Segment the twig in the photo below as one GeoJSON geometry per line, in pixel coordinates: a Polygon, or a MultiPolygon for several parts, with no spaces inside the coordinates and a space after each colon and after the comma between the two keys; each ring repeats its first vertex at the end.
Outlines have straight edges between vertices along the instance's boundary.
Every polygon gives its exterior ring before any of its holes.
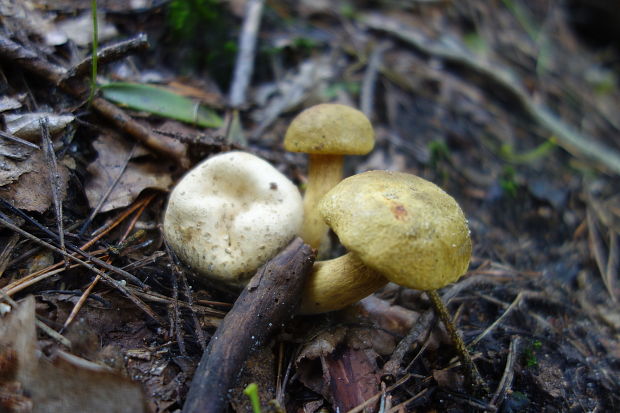
{"type": "Polygon", "coordinates": [[[609,253],[608,257],[607,266],[606,277],[608,281],[609,287],[612,293],[612,298],[614,302],[617,301],[615,291],[616,291],[615,287],[619,272],[620,266],[620,235],[612,230],[614,229],[609,229],[609,235],[610,239],[609,244],[609,253]]]}
{"type": "Polygon", "coordinates": [[[360,109],[369,119],[373,119],[375,92],[377,79],[383,53],[392,45],[388,42],[383,42],[374,48],[369,59],[367,68],[364,74],[361,91],[360,102],[360,109]]]}
{"type": "MultiPolygon", "coordinates": [[[[82,294],[72,310],[70,314],[67,318],[63,326],[63,330],[67,328],[77,315],[101,277],[97,274],[95,278],[87,288],[82,294]]],[[[120,239],[121,242],[126,239],[130,232],[134,227],[137,220],[141,215],[146,207],[150,202],[154,196],[150,196],[143,201],[142,205],[138,211],[125,232],[120,239]]],[[[108,263],[112,262],[108,258],[108,263]]],[[[122,218],[124,220],[126,216],[122,218]]]]}
{"type": "Polygon", "coordinates": [[[374,403],[385,394],[391,392],[405,383],[415,376],[411,374],[405,374],[401,378],[384,390],[382,390],[377,393],[359,405],[352,409],[346,413],[358,413],[364,410],[365,408],[374,403]]]}
{"type": "MultiPolygon", "coordinates": [[[[99,64],[105,64],[119,60],[134,52],[146,49],[149,45],[147,35],[143,33],[140,33],[134,37],[100,49],[97,53],[97,60],[99,64]]],[[[93,56],[89,56],[76,65],[66,71],[60,82],[60,84],[71,81],[75,78],[86,75],[90,72],[93,60],[93,56]]]]}
{"type": "Polygon", "coordinates": [[[172,283],[172,290],[173,292],[171,301],[172,303],[173,310],[171,326],[173,326],[176,334],[177,340],[177,344],[179,349],[179,353],[183,356],[187,356],[185,345],[182,323],[181,322],[181,317],[179,307],[179,299],[178,284],[177,273],[173,272],[171,275],[172,283]]]}
{"type": "MultiPolygon", "coordinates": [[[[172,271],[173,269],[172,277],[179,277],[182,281],[184,294],[188,303],[187,307],[190,309],[192,316],[198,341],[204,353],[207,346],[205,337],[203,331],[193,306],[193,298],[191,290],[186,279],[179,260],[177,256],[166,241],[164,240],[165,249],[169,257],[171,257],[172,263],[172,271]]],[[[178,300],[178,298],[174,300],[178,300]]]]}
{"type": "Polygon", "coordinates": [[[130,135],[149,148],[158,153],[174,160],[179,163],[182,167],[187,168],[189,165],[186,155],[186,151],[184,146],[175,141],[166,141],[158,138],[152,134],[150,130],[130,117],[125,111],[108,101],[97,96],[92,102],[92,107],[111,121],[119,128],[130,135]]]}
{"type": "MultiPolygon", "coordinates": [[[[127,287],[129,291],[133,292],[136,295],[148,301],[167,305],[171,305],[171,298],[165,295],[160,294],[152,292],[145,293],[131,287],[127,287]]],[[[227,314],[223,311],[217,310],[209,307],[199,306],[193,305],[193,311],[201,315],[206,315],[215,317],[219,318],[223,318],[227,314]]],[[[189,303],[184,301],[179,300],[178,304],[182,307],[189,309],[190,307],[189,303]]]]}
{"type": "Polygon", "coordinates": [[[469,344],[470,348],[474,346],[487,335],[499,325],[512,311],[515,308],[519,305],[523,298],[523,293],[521,290],[516,297],[500,317],[499,317],[469,344]]]}
{"type": "Polygon", "coordinates": [[[431,340],[431,331],[429,328],[427,331],[426,338],[425,338],[423,343],[419,350],[413,358],[409,363],[405,369],[405,371],[410,371],[410,370],[414,364],[423,354],[427,348],[431,340]]]}
{"type": "Polygon", "coordinates": [[[609,272],[608,271],[607,265],[609,258],[605,256],[605,247],[593,215],[591,208],[586,208],[586,215],[589,239],[590,250],[593,255],[603,282],[608,293],[614,302],[616,299],[611,280],[608,276],[609,272]]]}
{"type": "MultiPolygon", "coordinates": [[[[2,291],[11,296],[30,286],[50,277],[65,271],[67,267],[63,267],[63,261],[31,274],[16,281],[2,288],[2,291]],[[54,268],[56,269],[49,269],[54,268]]],[[[78,267],[80,264],[73,264],[68,267],[70,269],[78,267]]]]}
{"type": "Polygon", "coordinates": [[[84,222],[78,233],[79,236],[82,236],[94,218],[99,212],[105,202],[118,183],[125,172],[135,152],[137,145],[134,144],[123,164],[118,174],[114,180],[109,186],[105,193],[101,198],[98,203],[89,216],[84,222]]]}
{"type": "Polygon", "coordinates": [[[503,401],[507,392],[511,387],[514,375],[514,364],[519,353],[520,337],[518,336],[513,336],[510,343],[509,350],[504,371],[497,388],[490,402],[490,406],[499,406],[503,401]]]}
{"type": "Polygon", "coordinates": [[[434,319],[434,312],[431,310],[427,310],[421,315],[407,334],[399,343],[389,359],[385,364],[383,368],[382,375],[392,378],[392,379],[400,376],[402,372],[401,366],[404,358],[411,349],[413,345],[420,337],[423,333],[429,329],[434,319]]]}
{"type": "MultiPolygon", "coordinates": [[[[9,284],[2,289],[10,296],[35,283],[63,271],[63,269],[55,270],[56,268],[60,267],[61,263],[56,263],[52,265],[35,272],[27,275],[9,284]]],[[[81,250],[86,250],[118,225],[129,215],[142,205],[145,200],[141,200],[136,202],[126,210],[115,220],[108,223],[98,231],[97,235],[80,247],[81,250]]],[[[90,252],[94,255],[98,254],[98,252],[90,252]]]]}
{"type": "Polygon", "coordinates": [[[264,0],[248,0],[246,7],[246,13],[241,30],[239,42],[239,50],[237,56],[234,74],[229,96],[229,103],[233,110],[226,114],[226,132],[225,134],[227,142],[233,142],[243,144],[247,143],[244,135],[239,114],[239,108],[245,104],[246,100],[246,91],[250,81],[253,70],[255,45],[262,15],[264,0]]]}
{"type": "MultiPolygon", "coordinates": [[[[23,230],[12,223],[4,214],[0,212],[0,224],[14,231],[36,243],[46,248],[56,252],[100,275],[107,284],[117,289],[130,299],[133,303],[141,309],[154,320],[158,323],[163,325],[163,320],[156,314],[145,304],[129,291],[121,284],[99,269],[78,258],[71,255],[23,230]]],[[[103,261],[96,259],[100,262],[105,264],[103,261]]],[[[96,257],[90,257],[91,260],[96,257]]],[[[109,267],[116,268],[111,266],[109,267]]]]}
{"type": "MultiPolygon", "coordinates": [[[[70,243],[66,243],[66,247],[70,250],[76,253],[98,265],[110,271],[115,273],[145,289],[150,288],[147,286],[135,276],[96,257],[95,257],[70,243]]],[[[59,236],[19,209],[14,207],[9,203],[1,199],[0,198],[0,203],[32,224],[41,230],[53,239],[58,240],[59,236]]],[[[64,257],[71,257],[71,259],[76,260],[76,258],[64,251],[54,247],[60,251],[64,257]]],[[[5,221],[10,223],[11,221],[7,216],[0,212],[0,215],[5,221]]],[[[41,245],[40,240],[37,238],[20,229],[20,230],[34,238],[41,245]]],[[[44,242],[45,245],[52,246],[52,245],[44,242]]]]}
{"type": "Polygon", "coordinates": [[[94,279],[89,285],[84,292],[83,292],[73,308],[71,312],[67,318],[64,323],[61,331],[64,331],[73,321],[88,298],[90,294],[96,285],[98,281],[101,277],[97,274],[94,279]]]}
{"type": "MultiPolygon", "coordinates": [[[[50,136],[48,126],[48,118],[45,117],[39,121],[43,151],[47,163],[50,183],[50,189],[54,206],[57,224],[57,229],[60,248],[66,253],[65,241],[64,238],[63,217],[62,202],[59,195],[60,185],[59,181],[60,177],[58,170],[58,166],[56,156],[50,136]]],[[[68,261],[65,260],[65,265],[68,265],[68,261]]]]}
{"type": "Polygon", "coordinates": [[[19,239],[19,234],[13,234],[6,243],[0,252],[0,277],[2,276],[9,263],[9,259],[17,242],[19,239]]]}
{"type": "Polygon", "coordinates": [[[404,407],[416,400],[426,395],[426,393],[430,390],[427,388],[425,388],[413,396],[399,404],[388,410],[387,413],[395,413],[401,411],[405,411],[407,410],[402,410],[404,407]]]}
{"type": "Polygon", "coordinates": [[[40,320],[36,319],[35,322],[36,326],[40,329],[46,334],[53,339],[57,341],[61,344],[68,348],[72,347],[71,341],[65,337],[60,333],[56,331],[44,323],[40,320]]]}
{"type": "Polygon", "coordinates": [[[246,13],[240,34],[239,47],[239,51],[237,55],[236,64],[229,99],[230,105],[234,108],[238,108],[244,104],[246,100],[245,95],[252,74],[254,63],[254,54],[258,30],[260,25],[264,0],[248,0],[246,8],[246,13]]]}
{"type": "Polygon", "coordinates": [[[179,278],[183,287],[183,291],[187,301],[187,305],[191,313],[194,326],[198,340],[202,350],[206,350],[207,345],[203,330],[202,331],[201,325],[195,310],[194,307],[192,292],[188,283],[184,272],[180,270],[179,274],[179,278]]]}
{"type": "Polygon", "coordinates": [[[4,131],[0,131],[0,137],[10,140],[28,147],[35,149],[40,149],[39,146],[33,143],[23,139],[4,131]]]}
{"type": "Polygon", "coordinates": [[[53,64],[46,61],[35,53],[28,49],[4,36],[0,35],[0,56],[2,56],[7,60],[12,61],[32,73],[34,73],[55,84],[59,81],[66,72],[64,68],[53,64]]]}
{"type": "Polygon", "coordinates": [[[98,60],[98,48],[99,38],[98,29],[97,6],[97,0],[91,0],[92,40],[92,58],[91,71],[90,88],[88,98],[89,105],[92,101],[96,92],[97,86],[98,60]]]}
{"type": "MultiPolygon", "coordinates": [[[[276,370],[276,378],[275,382],[276,386],[275,395],[275,399],[280,405],[284,405],[284,390],[282,372],[283,372],[284,356],[284,342],[279,340],[278,345],[278,354],[276,370]]],[[[286,372],[285,375],[286,378],[286,372]]]]}
{"type": "Polygon", "coordinates": [[[228,402],[228,392],[241,373],[245,359],[250,352],[264,345],[272,333],[290,319],[295,312],[304,282],[311,269],[314,259],[312,249],[297,237],[290,245],[259,269],[236,301],[234,306],[224,319],[213,336],[197,368],[183,409],[183,413],[211,413],[224,411],[228,402]]]}
{"type": "Polygon", "coordinates": [[[130,206],[116,219],[104,225],[93,232],[93,239],[82,246],[81,249],[85,249],[89,247],[93,244],[100,239],[112,229],[121,223],[130,215],[137,210],[143,208],[144,204],[150,203],[155,196],[156,195],[152,194],[142,199],[138,199],[130,206]]]}
{"type": "Polygon", "coordinates": [[[490,64],[484,60],[451,45],[447,39],[434,40],[427,37],[420,32],[402,24],[393,19],[373,14],[367,14],[361,19],[364,24],[372,29],[386,32],[406,42],[424,53],[465,67],[483,76],[502,87],[514,97],[524,110],[540,124],[554,134],[560,144],[570,152],[580,154],[594,161],[595,165],[603,165],[610,171],[620,175],[620,153],[614,149],[580,133],[562,121],[545,106],[534,101],[527,93],[523,87],[507,68],[502,67],[498,64],[490,64]]]}

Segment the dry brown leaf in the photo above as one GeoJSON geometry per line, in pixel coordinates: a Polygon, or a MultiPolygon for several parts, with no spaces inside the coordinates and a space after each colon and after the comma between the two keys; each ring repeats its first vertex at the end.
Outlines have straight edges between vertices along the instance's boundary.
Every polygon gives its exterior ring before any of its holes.
{"type": "Polygon", "coordinates": [[[347,331],[346,327],[340,327],[332,330],[323,332],[307,343],[301,350],[295,362],[297,369],[298,377],[301,383],[315,392],[324,395],[326,398],[329,394],[329,383],[324,358],[335,351],[337,346],[345,340],[347,331]]]}
{"type": "Polygon", "coordinates": [[[25,99],[26,95],[25,94],[21,94],[14,97],[6,96],[0,96],[0,112],[18,109],[21,108],[22,104],[21,102],[25,99]]]}
{"type": "MultiPolygon", "coordinates": [[[[334,353],[326,357],[326,365],[329,378],[330,392],[329,398],[332,402],[333,408],[337,411],[341,411],[346,412],[363,403],[378,392],[380,379],[377,370],[376,359],[371,352],[346,347],[342,352],[334,353]]],[[[363,411],[368,412],[374,411],[376,403],[366,407],[363,411]]]]}
{"type": "Polygon", "coordinates": [[[64,130],[66,126],[72,122],[76,118],[72,115],[59,115],[52,113],[40,112],[42,113],[7,114],[3,116],[7,132],[20,138],[33,141],[39,139],[41,135],[41,129],[40,122],[46,119],[47,127],[52,136],[64,130]]]}
{"type": "MultiPolygon", "coordinates": [[[[92,144],[98,153],[98,158],[86,168],[92,175],[86,185],[86,195],[92,209],[96,206],[122,171],[132,147],[131,143],[119,137],[110,135],[102,135],[92,144]]],[[[129,205],[144,189],[149,188],[168,190],[172,183],[169,172],[172,164],[166,161],[159,160],[142,164],[131,160],[122,176],[99,211],[104,212],[129,205]]],[[[139,151],[133,155],[140,155],[139,151]]]]}
{"type": "Polygon", "coordinates": [[[22,162],[30,157],[34,149],[21,144],[0,139],[0,187],[14,182],[23,174],[27,172],[31,172],[33,167],[32,163],[22,162]]]}
{"type": "MultiPolygon", "coordinates": [[[[6,200],[12,203],[15,207],[29,211],[34,211],[42,213],[48,209],[52,201],[51,186],[48,165],[46,162],[42,151],[33,151],[31,155],[21,162],[12,162],[10,168],[5,175],[0,173],[0,185],[5,185],[2,192],[2,197],[6,200]],[[9,182],[13,183],[6,185],[9,182]]],[[[58,166],[59,177],[58,181],[59,185],[59,198],[61,202],[66,194],[67,184],[69,177],[68,169],[59,161],[58,166]]],[[[0,157],[1,161],[6,158],[0,157]]]]}
{"type": "MultiPolygon", "coordinates": [[[[48,46],[58,46],[63,44],[70,40],[78,46],[86,46],[91,43],[93,36],[93,26],[92,17],[90,12],[86,12],[76,17],[67,18],[56,23],[53,29],[45,33],[45,41],[48,46]]],[[[117,36],[118,32],[114,25],[106,21],[104,13],[97,13],[98,33],[98,39],[100,44],[117,36]]]]}
{"type": "Polygon", "coordinates": [[[146,400],[140,385],[106,367],[88,361],[59,350],[52,359],[44,358],[36,349],[35,318],[35,299],[30,296],[23,300],[17,308],[0,318],[0,357],[9,356],[13,359],[10,375],[3,382],[2,391],[5,393],[14,388],[16,399],[31,403],[33,412],[37,413],[82,411],[87,412],[138,412],[145,412],[146,400]],[[12,385],[3,385],[8,382],[12,385]]]}

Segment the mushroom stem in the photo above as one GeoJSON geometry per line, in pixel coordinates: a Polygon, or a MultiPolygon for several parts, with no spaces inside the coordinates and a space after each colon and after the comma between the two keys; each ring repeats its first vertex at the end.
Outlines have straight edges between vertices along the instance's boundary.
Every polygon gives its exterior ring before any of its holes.
{"type": "Polygon", "coordinates": [[[317,208],[318,203],[328,191],[341,181],[343,168],[343,155],[332,155],[310,154],[308,164],[308,181],[303,201],[304,211],[304,219],[300,235],[304,241],[312,247],[318,249],[328,230],[327,226],[324,222],[317,208]]]}
{"type": "Polygon", "coordinates": [[[430,300],[435,311],[438,315],[445,327],[458,354],[459,358],[464,366],[469,380],[472,386],[478,391],[483,394],[488,394],[489,391],[470,355],[462,338],[452,320],[441,298],[436,290],[430,290],[425,292],[430,300]]]}
{"type": "Polygon", "coordinates": [[[348,253],[340,257],[330,260],[315,262],[311,273],[305,283],[302,300],[299,310],[299,314],[317,314],[341,309],[356,302],[381,288],[388,283],[387,279],[377,272],[365,266],[359,258],[353,253],[348,253]]]}

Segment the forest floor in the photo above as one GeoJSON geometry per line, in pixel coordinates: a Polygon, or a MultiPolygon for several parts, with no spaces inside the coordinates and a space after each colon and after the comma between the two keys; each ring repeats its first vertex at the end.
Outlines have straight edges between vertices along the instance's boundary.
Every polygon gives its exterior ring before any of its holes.
{"type": "Polygon", "coordinates": [[[0,0],[0,215],[0,411],[180,411],[199,359],[237,294],[201,282],[190,269],[175,264],[165,244],[160,226],[169,191],[191,166],[211,155],[237,148],[267,159],[302,189],[306,179],[306,155],[285,152],[281,141],[292,118],[303,109],[320,102],[338,102],[359,108],[372,120],[377,142],[370,155],[346,158],[346,176],[377,168],[413,173],[441,186],[458,201],[468,219],[474,246],[470,270],[456,283],[440,290],[489,390],[487,394],[473,393],[446,334],[433,317],[426,294],[392,285],[344,311],[295,318],[266,345],[251,354],[237,387],[229,393],[232,410],[251,411],[242,389],[256,381],[264,406],[272,399],[289,412],[350,411],[391,411],[608,412],[620,410],[620,138],[620,11],[604,2],[504,1],[270,1],[249,13],[253,0],[98,1],[99,60],[96,96],[89,100],[93,22],[89,1],[0,0]],[[241,26],[252,17],[261,17],[260,28],[244,32],[256,44],[254,58],[237,58],[241,26]],[[238,66],[254,68],[251,78],[233,76],[238,66]],[[398,348],[398,343],[416,332],[412,345],[398,348]],[[399,368],[386,373],[388,361],[399,368]]]}

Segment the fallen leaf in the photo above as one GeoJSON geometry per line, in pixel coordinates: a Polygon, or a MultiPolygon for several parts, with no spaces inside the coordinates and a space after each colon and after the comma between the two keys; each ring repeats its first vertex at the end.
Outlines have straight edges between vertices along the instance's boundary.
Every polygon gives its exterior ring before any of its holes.
{"type": "Polygon", "coordinates": [[[72,115],[59,115],[52,113],[39,112],[41,113],[8,114],[4,115],[4,120],[7,132],[20,138],[28,140],[39,140],[41,133],[41,129],[40,122],[47,117],[47,127],[51,136],[63,130],[70,123],[76,118],[72,115]]]}
{"type": "MultiPolygon", "coordinates": [[[[120,137],[109,135],[102,135],[92,144],[98,153],[98,158],[86,168],[91,175],[86,185],[85,191],[91,208],[95,208],[120,174],[123,172],[120,179],[101,208],[100,212],[104,212],[129,205],[145,188],[153,188],[163,190],[168,190],[172,183],[169,172],[173,165],[166,161],[159,160],[155,162],[142,162],[130,161],[124,173],[123,168],[131,152],[132,144],[120,137]]],[[[136,151],[134,157],[141,153],[136,151]]]]}
{"type": "MultiPolygon", "coordinates": [[[[16,162],[0,156],[0,162],[4,160],[9,167],[9,170],[0,172],[0,186],[5,186],[2,189],[2,197],[18,208],[29,211],[35,211],[41,213],[45,212],[51,204],[52,198],[50,178],[47,165],[42,151],[33,151],[31,155],[25,160],[20,162],[16,162]]],[[[59,186],[59,197],[61,202],[66,194],[67,184],[69,177],[68,169],[64,166],[62,162],[58,162],[59,186]]]]}
{"type": "MultiPolygon", "coordinates": [[[[378,392],[380,380],[375,359],[369,352],[362,350],[357,350],[346,346],[342,351],[336,352],[329,355],[325,358],[325,362],[330,390],[329,398],[332,402],[333,407],[335,411],[339,411],[346,412],[361,404],[378,392]]],[[[363,411],[371,412],[375,410],[376,402],[367,406],[363,411]]]]}
{"type": "Polygon", "coordinates": [[[304,345],[299,354],[295,362],[299,380],[307,387],[315,392],[324,395],[326,398],[329,394],[329,383],[324,361],[326,356],[335,351],[337,346],[345,340],[347,329],[343,327],[340,327],[320,334],[304,345]]]}
{"type": "Polygon", "coordinates": [[[22,103],[21,102],[25,99],[26,95],[25,94],[21,94],[14,97],[6,96],[0,96],[0,113],[5,111],[18,109],[22,107],[22,103]]]}
{"type": "MultiPolygon", "coordinates": [[[[58,46],[63,44],[70,40],[78,46],[86,46],[91,43],[93,36],[93,24],[91,12],[87,12],[76,17],[65,19],[56,24],[54,29],[45,32],[44,36],[46,44],[50,46],[58,46]]],[[[118,36],[118,32],[114,25],[106,22],[104,13],[97,13],[98,39],[100,43],[118,36]]]]}
{"type": "Polygon", "coordinates": [[[33,170],[33,165],[30,163],[22,162],[30,157],[34,149],[20,144],[4,140],[0,140],[0,187],[14,182],[23,174],[33,170]]]}
{"type": "Polygon", "coordinates": [[[22,404],[30,402],[34,413],[44,413],[77,411],[90,412],[114,412],[118,413],[131,412],[146,412],[146,399],[140,385],[106,367],[72,355],[60,350],[56,351],[49,359],[36,350],[35,311],[35,299],[30,295],[10,312],[0,319],[0,358],[9,356],[13,358],[11,373],[6,382],[11,381],[12,386],[3,386],[2,390],[5,394],[13,387],[16,400],[20,400],[22,404]]]}

